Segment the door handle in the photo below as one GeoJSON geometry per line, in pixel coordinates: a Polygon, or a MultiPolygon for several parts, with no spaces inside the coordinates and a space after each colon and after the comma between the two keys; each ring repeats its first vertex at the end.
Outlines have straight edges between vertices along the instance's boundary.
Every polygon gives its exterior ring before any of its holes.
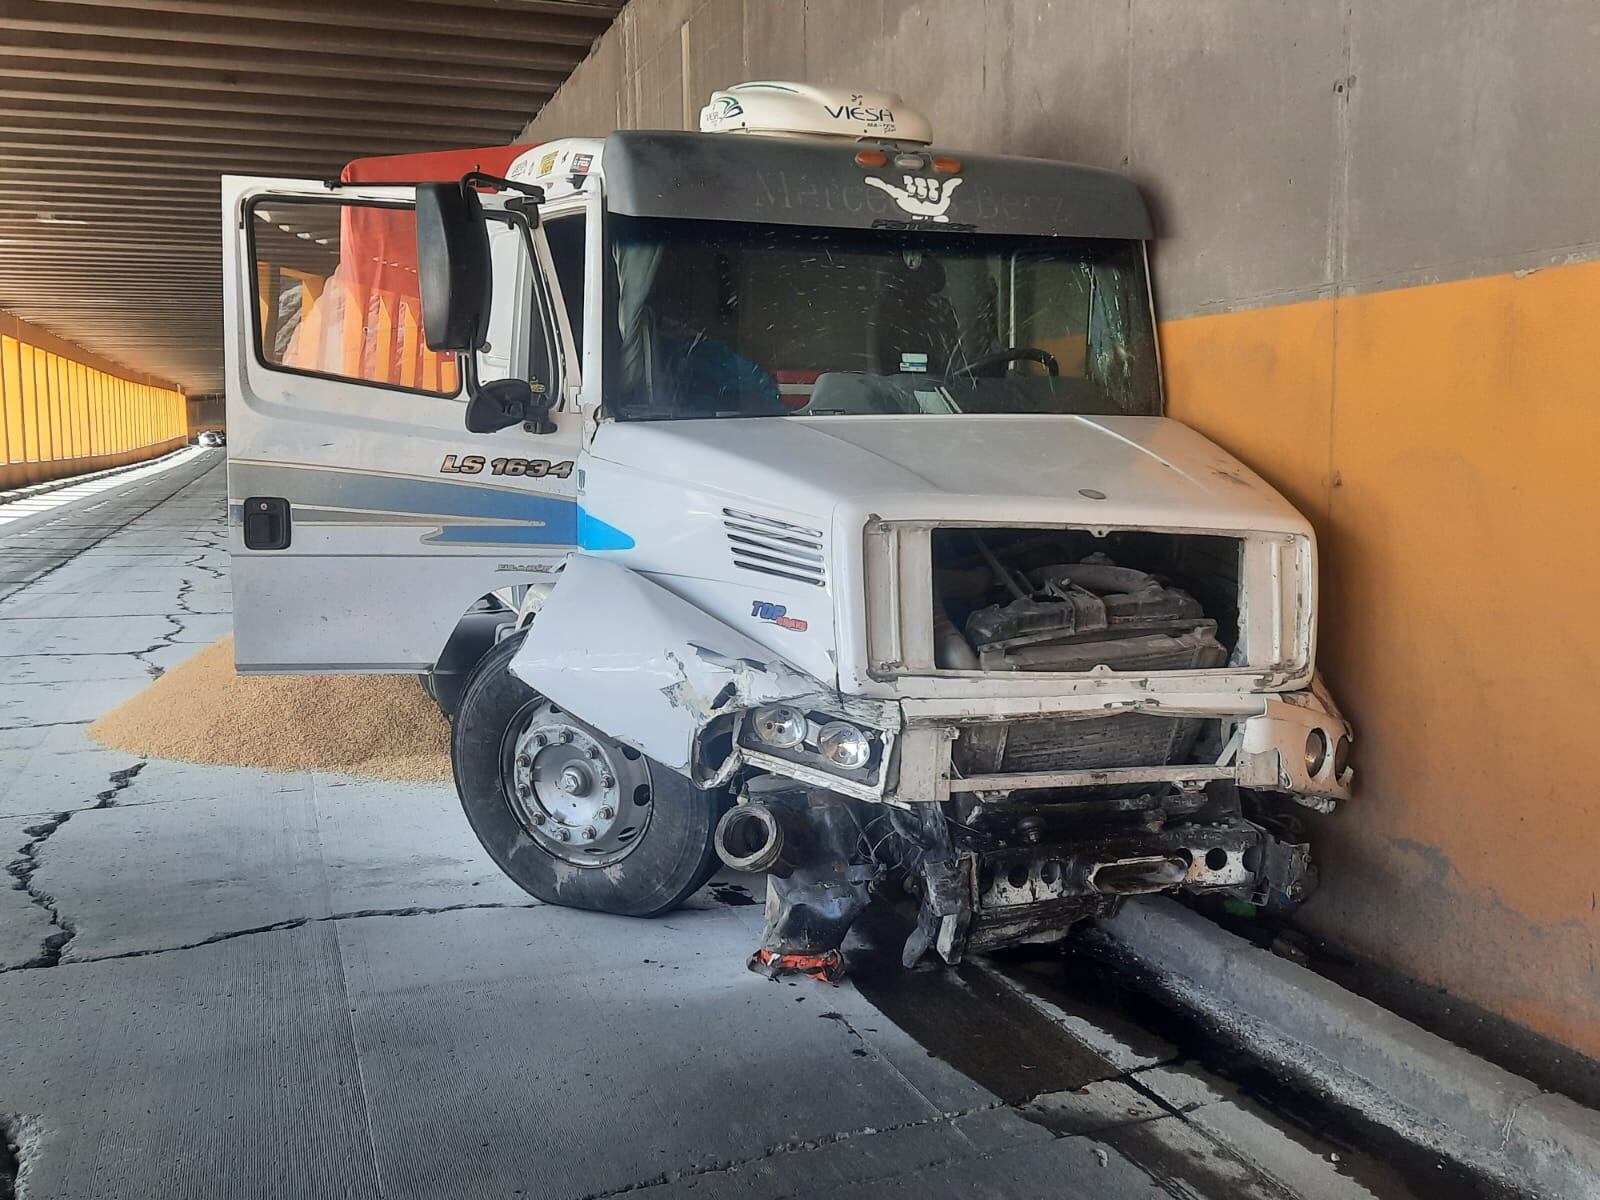
{"type": "Polygon", "coordinates": [[[290,545],[290,509],[288,499],[273,497],[247,497],[243,504],[243,537],[245,548],[255,550],[282,550],[290,545]]]}

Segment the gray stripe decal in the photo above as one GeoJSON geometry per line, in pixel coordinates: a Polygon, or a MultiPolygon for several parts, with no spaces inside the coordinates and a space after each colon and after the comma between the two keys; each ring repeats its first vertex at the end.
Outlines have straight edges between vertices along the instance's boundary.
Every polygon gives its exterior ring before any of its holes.
{"type": "Polygon", "coordinates": [[[412,524],[453,524],[452,518],[509,523],[530,531],[542,527],[544,544],[576,544],[576,499],[455,480],[431,480],[321,467],[303,467],[234,461],[230,466],[230,491],[240,498],[251,495],[282,496],[290,501],[297,520],[306,509],[310,523],[405,523],[400,516],[413,517],[412,524]],[[377,520],[364,522],[358,514],[369,514],[377,520]],[[328,510],[342,510],[336,519],[328,510]]]}

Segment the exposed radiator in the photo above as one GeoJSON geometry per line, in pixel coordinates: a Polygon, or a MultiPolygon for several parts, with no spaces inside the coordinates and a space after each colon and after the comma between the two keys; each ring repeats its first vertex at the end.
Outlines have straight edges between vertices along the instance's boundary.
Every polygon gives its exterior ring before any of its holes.
{"type": "Polygon", "coordinates": [[[953,748],[954,765],[965,774],[987,774],[1087,770],[1171,765],[1188,761],[1206,722],[1202,719],[1173,717],[1141,713],[1123,713],[1114,715],[1079,719],[1049,718],[964,727],[953,748]]]}

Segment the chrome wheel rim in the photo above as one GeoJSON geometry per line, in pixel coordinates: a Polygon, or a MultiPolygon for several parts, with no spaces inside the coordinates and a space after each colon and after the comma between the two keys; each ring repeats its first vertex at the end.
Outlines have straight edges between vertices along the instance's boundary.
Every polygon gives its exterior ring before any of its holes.
{"type": "Polygon", "coordinates": [[[539,696],[520,709],[503,739],[501,778],[507,804],[528,835],[544,852],[580,868],[602,868],[619,862],[637,847],[648,825],[653,805],[644,759],[539,696]]]}

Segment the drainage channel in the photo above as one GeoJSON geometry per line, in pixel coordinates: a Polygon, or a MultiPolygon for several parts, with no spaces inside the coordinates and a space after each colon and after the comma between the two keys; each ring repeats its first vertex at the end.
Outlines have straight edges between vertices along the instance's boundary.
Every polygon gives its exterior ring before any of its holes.
{"type": "Polygon", "coordinates": [[[1288,1081],[1244,1049],[1219,1041],[1190,1012],[1170,1004],[1136,967],[1120,959],[1112,949],[1085,940],[1055,952],[1016,952],[993,959],[991,968],[1057,1007],[1076,1012],[1095,1005],[1173,1046],[1178,1053],[1173,1065],[1192,1064],[1240,1089],[1239,1093],[1309,1143],[1340,1157],[1341,1171],[1380,1197],[1413,1197],[1417,1200],[1519,1200],[1516,1193],[1408,1141],[1378,1123],[1288,1081]]]}
{"type": "MultiPolygon", "coordinates": [[[[990,955],[951,969],[904,971],[897,960],[904,927],[891,917],[864,920],[864,949],[853,953],[850,979],[868,1000],[927,1051],[988,1089],[1020,1114],[1060,1135],[1087,1135],[1119,1152],[1182,1195],[1235,1196],[1238,1180],[1216,1171],[1201,1155],[1179,1153],[1150,1119],[1086,1130],[1081,1123],[1064,1129],[1051,1118],[1061,1094],[1083,1095],[1110,1088],[1135,1098],[1149,1116],[1189,1121],[1191,1109],[1166,1099],[1172,1092],[1154,1081],[1190,1073],[1228,1089],[1228,1100],[1260,1120],[1264,1132],[1348,1181],[1350,1194],[1369,1194],[1384,1200],[1516,1200],[1514,1193],[1457,1167],[1361,1117],[1276,1077],[1263,1064],[1213,1038],[1197,1021],[1143,988],[1133,967],[1074,939],[1066,948],[1027,948],[990,955]],[[1079,1036],[1078,1027],[1095,1031],[1092,1037],[1079,1036]]],[[[1266,1194],[1317,1196],[1321,1193],[1290,1188],[1266,1174],[1261,1185],[1266,1194]]]]}

